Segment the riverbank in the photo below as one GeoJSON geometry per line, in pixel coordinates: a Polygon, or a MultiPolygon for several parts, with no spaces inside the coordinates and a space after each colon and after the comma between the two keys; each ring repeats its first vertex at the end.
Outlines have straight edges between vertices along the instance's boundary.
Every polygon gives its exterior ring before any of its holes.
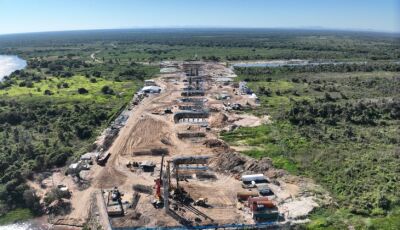
{"type": "Polygon", "coordinates": [[[5,215],[0,217],[0,230],[33,230],[31,229],[38,230],[45,230],[50,229],[50,225],[48,224],[47,223],[47,216],[35,217],[35,219],[32,213],[29,209],[16,209],[12,211],[11,211],[5,215]]]}
{"type": "Polygon", "coordinates": [[[0,81],[6,76],[10,75],[13,72],[17,70],[20,70],[26,67],[27,66],[27,62],[17,56],[11,55],[0,55],[0,81]]]}

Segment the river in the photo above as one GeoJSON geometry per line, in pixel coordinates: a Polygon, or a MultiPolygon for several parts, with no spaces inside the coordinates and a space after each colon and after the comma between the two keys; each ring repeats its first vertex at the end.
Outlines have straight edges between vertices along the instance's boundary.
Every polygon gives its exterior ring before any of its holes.
{"type": "Polygon", "coordinates": [[[0,81],[6,76],[17,70],[20,70],[26,67],[27,66],[27,62],[17,56],[13,55],[0,55],[0,81]]]}

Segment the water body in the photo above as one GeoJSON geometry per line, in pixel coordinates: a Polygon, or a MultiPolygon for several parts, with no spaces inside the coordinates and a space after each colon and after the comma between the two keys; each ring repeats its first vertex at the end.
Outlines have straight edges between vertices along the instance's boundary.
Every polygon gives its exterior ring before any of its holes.
{"type": "Polygon", "coordinates": [[[17,70],[20,70],[26,67],[27,66],[27,62],[17,56],[11,55],[0,55],[0,81],[6,76],[10,75],[13,72],[17,70]]]}
{"type": "Polygon", "coordinates": [[[20,222],[22,223],[17,223],[1,226],[0,225],[0,230],[49,230],[51,226],[50,225],[41,223],[35,220],[30,220],[32,221],[20,222]]]}

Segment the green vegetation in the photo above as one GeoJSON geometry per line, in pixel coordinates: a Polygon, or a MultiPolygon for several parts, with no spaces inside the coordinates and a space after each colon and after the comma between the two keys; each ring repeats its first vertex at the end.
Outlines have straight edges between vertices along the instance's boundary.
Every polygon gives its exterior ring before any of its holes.
{"type": "Polygon", "coordinates": [[[229,133],[222,133],[225,140],[234,145],[239,145],[252,146],[253,149],[242,152],[255,158],[259,158],[267,156],[271,158],[275,167],[286,169],[288,171],[296,174],[298,170],[297,165],[293,160],[289,159],[287,154],[291,152],[300,152],[310,147],[308,141],[300,136],[296,131],[289,123],[281,122],[277,122],[270,125],[265,125],[253,128],[241,128],[229,133]]]}
{"type": "Polygon", "coordinates": [[[376,71],[347,71],[343,73],[337,66],[329,71],[323,68],[319,71],[305,72],[302,67],[256,68],[240,68],[236,69],[240,79],[249,81],[248,85],[260,96],[261,106],[254,113],[261,115],[268,114],[272,116],[273,123],[253,128],[240,128],[234,131],[222,134],[223,138],[231,144],[248,146],[253,149],[244,153],[257,158],[266,156],[271,158],[276,167],[313,178],[330,191],[340,207],[324,207],[312,215],[312,222],[307,227],[311,229],[336,229],[346,228],[351,225],[358,228],[383,229],[398,229],[399,223],[400,194],[398,189],[400,185],[400,155],[398,126],[400,126],[400,77],[396,66],[390,71],[382,71],[380,64],[376,71]]]}
{"type": "Polygon", "coordinates": [[[30,210],[28,209],[15,209],[5,214],[0,217],[0,225],[3,225],[8,223],[12,223],[17,221],[21,221],[30,219],[34,216],[30,210]]]}
{"type": "Polygon", "coordinates": [[[132,96],[145,79],[159,72],[159,68],[148,64],[160,60],[181,60],[238,61],[272,59],[303,59],[325,62],[345,62],[341,63],[307,66],[287,66],[275,68],[235,68],[240,80],[245,80],[260,98],[261,106],[251,113],[272,116],[273,124],[250,128],[242,128],[222,134],[223,138],[232,144],[249,146],[244,153],[256,158],[269,156],[276,167],[312,178],[329,189],[340,207],[323,207],[312,214],[312,221],[307,227],[313,229],[368,228],[399,229],[400,184],[399,129],[400,124],[399,77],[400,40],[398,35],[360,32],[244,29],[202,29],[198,30],[132,30],[82,31],[0,36],[0,53],[18,55],[28,61],[28,67],[22,71],[17,71],[0,83],[0,224],[40,214],[35,193],[23,183],[35,173],[64,165],[85,152],[93,148],[92,143],[97,135],[116,115],[132,96]]]}
{"type": "Polygon", "coordinates": [[[359,32],[298,30],[250,29],[190,29],[180,30],[145,29],[141,30],[120,30],[78,31],[21,35],[9,35],[0,37],[0,53],[19,55],[28,58],[48,58],[64,56],[70,59],[82,58],[90,61],[90,54],[97,52],[95,57],[104,62],[121,63],[164,60],[183,60],[195,58],[214,61],[223,60],[231,60],[296,59],[331,60],[398,60],[400,51],[399,37],[391,34],[359,32]]]}
{"type": "Polygon", "coordinates": [[[399,219],[400,215],[399,208],[396,208],[391,211],[384,217],[372,217],[356,215],[352,213],[347,209],[320,209],[313,214],[312,214],[311,218],[313,221],[306,227],[309,229],[345,229],[349,227],[347,226],[352,226],[356,229],[387,229],[394,230],[399,229],[400,225],[399,219]]]}
{"type": "Polygon", "coordinates": [[[84,153],[93,149],[93,142],[97,136],[129,101],[142,84],[144,79],[148,78],[159,72],[158,67],[141,65],[134,63],[119,64],[115,63],[95,63],[77,58],[72,59],[67,56],[53,56],[49,50],[43,49],[49,56],[28,59],[28,67],[22,71],[17,71],[0,83],[0,201],[0,221],[3,223],[30,218],[34,215],[39,215],[43,212],[35,192],[25,184],[25,180],[31,178],[35,172],[42,172],[54,167],[61,167],[84,153]]]}

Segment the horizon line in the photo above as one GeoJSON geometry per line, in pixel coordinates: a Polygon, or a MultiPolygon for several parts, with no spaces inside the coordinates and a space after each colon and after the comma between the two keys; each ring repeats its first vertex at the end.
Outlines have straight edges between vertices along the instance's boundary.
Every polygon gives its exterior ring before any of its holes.
{"type": "Polygon", "coordinates": [[[33,34],[42,33],[51,33],[66,32],[93,31],[116,30],[136,30],[157,29],[161,30],[162,29],[170,30],[177,29],[235,29],[263,29],[268,30],[266,29],[277,30],[299,30],[322,31],[327,31],[350,32],[378,33],[400,35],[400,31],[394,31],[382,30],[355,28],[333,28],[316,26],[294,27],[253,27],[247,26],[245,27],[241,26],[235,27],[237,26],[144,26],[142,27],[127,27],[105,28],[98,28],[78,29],[56,30],[31,31],[23,32],[1,33],[0,32],[0,36],[15,35],[33,34]]]}

